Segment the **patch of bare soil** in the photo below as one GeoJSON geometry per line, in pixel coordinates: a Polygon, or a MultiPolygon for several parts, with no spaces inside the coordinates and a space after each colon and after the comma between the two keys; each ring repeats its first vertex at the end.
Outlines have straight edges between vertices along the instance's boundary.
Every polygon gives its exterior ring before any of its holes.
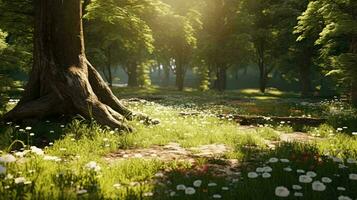
{"type": "Polygon", "coordinates": [[[105,158],[108,162],[112,162],[125,159],[132,158],[152,159],[156,159],[164,161],[186,161],[194,163],[196,158],[208,158],[208,159],[221,157],[227,152],[231,151],[230,147],[223,144],[216,144],[204,145],[192,148],[183,148],[180,144],[176,143],[170,143],[163,146],[153,146],[149,148],[142,148],[121,150],[108,154],[105,158]]]}

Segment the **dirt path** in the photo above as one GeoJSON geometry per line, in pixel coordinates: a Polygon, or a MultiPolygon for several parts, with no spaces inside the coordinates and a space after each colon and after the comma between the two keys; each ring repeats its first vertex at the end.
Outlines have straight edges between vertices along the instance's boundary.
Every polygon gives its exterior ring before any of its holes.
{"type": "Polygon", "coordinates": [[[144,148],[121,150],[116,151],[118,152],[111,153],[104,158],[108,161],[111,162],[124,159],[132,158],[155,159],[166,161],[174,161],[172,160],[181,161],[187,161],[193,163],[198,158],[217,158],[221,157],[226,153],[231,151],[231,148],[223,144],[218,144],[202,145],[197,147],[191,148],[183,148],[180,144],[176,143],[170,143],[163,146],[153,146],[149,148],[144,148]]]}

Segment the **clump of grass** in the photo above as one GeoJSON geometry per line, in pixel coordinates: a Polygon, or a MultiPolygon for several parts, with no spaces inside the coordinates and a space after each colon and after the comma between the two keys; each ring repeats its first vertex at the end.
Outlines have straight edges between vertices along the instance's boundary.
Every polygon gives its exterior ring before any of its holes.
{"type": "Polygon", "coordinates": [[[262,127],[264,128],[260,128],[256,130],[258,135],[263,138],[267,140],[275,141],[279,141],[280,139],[280,132],[277,131],[272,128],[266,127],[262,127]]]}

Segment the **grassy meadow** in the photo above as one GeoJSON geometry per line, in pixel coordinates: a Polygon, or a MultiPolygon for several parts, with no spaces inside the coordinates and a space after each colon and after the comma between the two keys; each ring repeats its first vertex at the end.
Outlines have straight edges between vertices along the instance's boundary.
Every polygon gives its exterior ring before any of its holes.
{"type": "MultiPolygon", "coordinates": [[[[295,94],[282,92],[271,88],[264,96],[255,90],[232,91],[223,93],[209,92],[202,93],[191,89],[181,92],[165,89],[153,88],[146,90],[119,88],[114,91],[131,110],[147,114],[152,117],[160,120],[160,125],[146,125],[141,121],[128,122],[136,129],[133,133],[125,133],[99,126],[95,121],[85,121],[79,116],[75,119],[47,119],[35,124],[16,124],[9,122],[0,126],[0,199],[167,199],[342,199],[357,199],[357,134],[356,111],[338,99],[310,99],[302,100],[295,94]],[[235,114],[271,116],[289,116],[322,117],[327,118],[327,123],[317,127],[293,127],[287,121],[276,124],[261,124],[257,126],[240,126],[228,114],[235,114]],[[208,156],[199,156],[200,147],[213,144],[218,148],[224,147],[224,151],[208,156]],[[290,141],[281,140],[282,136],[289,134],[301,134],[310,139],[290,141]],[[149,156],[141,152],[147,152],[157,150],[149,156]],[[227,114],[228,117],[217,117],[218,114],[227,114]],[[174,146],[174,150],[166,148],[170,144],[174,146]],[[196,113],[193,115],[185,115],[181,113],[196,113]]],[[[5,100],[4,112],[16,104],[16,92],[10,94],[5,100]]]]}

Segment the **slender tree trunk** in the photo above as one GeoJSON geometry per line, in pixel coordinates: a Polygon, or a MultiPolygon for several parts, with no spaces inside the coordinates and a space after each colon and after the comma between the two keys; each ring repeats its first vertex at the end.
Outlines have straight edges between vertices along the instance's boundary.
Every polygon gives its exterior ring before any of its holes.
{"type": "Polygon", "coordinates": [[[131,63],[128,69],[128,86],[131,87],[138,87],[138,75],[137,71],[138,71],[136,63],[132,63],[132,65],[131,63]]]}
{"type": "Polygon", "coordinates": [[[178,62],[176,64],[176,85],[179,91],[183,91],[184,87],[184,84],[185,72],[183,63],[178,59],[178,62]]]}
{"type": "Polygon", "coordinates": [[[356,107],[357,107],[357,80],[355,77],[352,81],[351,90],[351,101],[353,106],[356,107]]]}
{"type": "Polygon", "coordinates": [[[300,73],[300,77],[301,91],[301,96],[304,97],[310,97],[312,94],[311,77],[310,62],[305,62],[304,64],[300,65],[299,69],[300,73]]]}
{"type": "Polygon", "coordinates": [[[81,0],[34,0],[36,14],[35,18],[34,53],[34,63],[29,80],[22,98],[16,107],[4,116],[4,120],[20,120],[30,118],[42,118],[51,115],[68,115],[79,114],[88,119],[93,118],[99,123],[113,128],[117,128],[130,131],[130,127],[126,125],[124,118],[131,119],[133,115],[131,111],[124,107],[120,102],[113,94],[110,89],[92,65],[86,59],[84,48],[81,0]]]}
{"type": "MultiPolygon", "coordinates": [[[[351,66],[352,70],[350,72],[352,75],[351,92],[351,102],[353,106],[357,108],[357,67],[357,63],[353,63],[356,65],[355,66],[351,66]]],[[[353,37],[351,41],[350,50],[351,53],[356,55],[357,53],[357,38],[355,37],[353,37]]]]}
{"type": "Polygon", "coordinates": [[[311,73],[311,66],[312,62],[313,50],[311,47],[306,47],[307,48],[304,48],[299,57],[300,58],[299,61],[298,65],[299,69],[299,74],[300,78],[299,78],[301,90],[301,96],[304,97],[311,97],[313,92],[312,92],[311,73]]]}
{"type": "Polygon", "coordinates": [[[216,88],[217,90],[222,92],[223,91],[226,89],[227,73],[227,68],[224,66],[220,66],[217,71],[217,75],[216,84],[215,82],[216,88]]]}
{"type": "Polygon", "coordinates": [[[163,64],[164,77],[163,78],[163,86],[169,86],[170,80],[170,68],[169,64],[163,64]]]}
{"type": "Polygon", "coordinates": [[[156,69],[157,69],[158,75],[158,80],[160,80],[159,84],[161,84],[163,79],[162,74],[162,72],[161,65],[162,67],[161,63],[158,63],[158,65],[156,69]]]}
{"type": "Polygon", "coordinates": [[[110,87],[114,86],[113,85],[113,79],[112,72],[111,68],[112,70],[110,63],[107,67],[108,75],[108,82],[110,87]]]}
{"type": "Polygon", "coordinates": [[[259,67],[260,72],[259,83],[260,91],[263,93],[265,93],[267,82],[267,78],[266,65],[265,67],[264,63],[261,63],[259,67]]]}
{"type": "Polygon", "coordinates": [[[112,72],[112,59],[111,50],[112,49],[108,48],[108,61],[107,66],[108,76],[108,80],[107,80],[109,84],[110,88],[111,87],[113,86],[113,82],[112,79],[113,81],[112,72]]]}
{"type": "Polygon", "coordinates": [[[259,73],[260,74],[259,79],[259,87],[261,92],[264,93],[265,93],[268,77],[268,73],[265,61],[265,41],[263,40],[259,40],[256,45],[257,57],[258,61],[259,73]]]}

